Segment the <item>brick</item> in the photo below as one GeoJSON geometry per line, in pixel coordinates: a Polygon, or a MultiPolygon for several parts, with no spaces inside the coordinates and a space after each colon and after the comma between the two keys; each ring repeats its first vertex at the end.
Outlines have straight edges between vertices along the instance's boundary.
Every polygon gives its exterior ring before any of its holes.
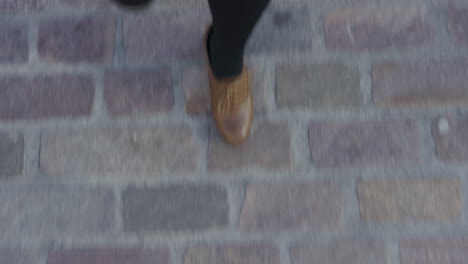
{"type": "Polygon", "coordinates": [[[237,147],[233,147],[225,143],[213,127],[208,152],[208,168],[211,170],[238,170],[244,168],[249,168],[282,169],[290,167],[292,162],[290,131],[286,124],[282,124],[262,123],[253,127],[251,135],[243,145],[237,147]]]}
{"type": "Polygon", "coordinates": [[[168,171],[192,171],[196,169],[201,146],[193,137],[191,130],[185,126],[176,127],[171,126],[140,129],[136,128],[126,130],[117,128],[109,129],[99,129],[73,132],[59,131],[47,133],[41,138],[41,156],[40,167],[46,173],[51,175],[72,176],[82,177],[88,174],[95,175],[105,175],[133,177],[137,175],[156,175],[168,171]]]}
{"type": "Polygon", "coordinates": [[[40,254],[37,252],[29,250],[11,249],[1,249],[0,252],[0,263],[17,264],[34,264],[39,263],[40,254]]]}
{"type": "Polygon", "coordinates": [[[269,244],[258,244],[237,244],[215,245],[203,245],[193,246],[188,249],[184,264],[216,264],[220,263],[227,264],[280,264],[280,258],[278,249],[269,244]]]}
{"type": "Polygon", "coordinates": [[[9,13],[29,13],[38,11],[43,9],[48,5],[49,5],[51,0],[0,0],[0,12],[9,13]]]}
{"type": "Polygon", "coordinates": [[[51,62],[78,63],[112,63],[114,52],[114,45],[115,23],[110,17],[93,17],[89,16],[82,18],[65,18],[53,19],[40,23],[39,28],[38,53],[40,57],[51,62]]]}
{"type": "Polygon", "coordinates": [[[90,115],[92,108],[94,97],[94,81],[91,76],[85,75],[60,74],[56,75],[48,74],[46,75],[25,76],[27,75],[4,76],[0,77],[0,120],[8,120],[25,119],[30,120],[56,118],[76,118],[90,115]]]}
{"type": "Polygon", "coordinates": [[[108,8],[116,1],[112,0],[58,0],[60,1],[66,5],[70,6],[74,8],[84,8],[88,9],[101,8],[108,8]]]}
{"type": "Polygon", "coordinates": [[[141,64],[159,62],[172,62],[175,60],[187,60],[204,58],[205,51],[203,41],[203,35],[209,23],[209,13],[205,11],[182,11],[180,12],[165,12],[154,15],[136,16],[131,16],[125,19],[124,18],[123,31],[124,44],[126,53],[126,61],[132,63],[137,63],[141,64]]]}
{"type": "Polygon", "coordinates": [[[171,72],[167,70],[149,70],[135,71],[115,70],[106,73],[104,79],[104,97],[109,113],[114,116],[119,116],[128,115],[134,113],[139,113],[148,114],[160,112],[168,112],[173,108],[174,100],[171,72]]]}
{"type": "Polygon", "coordinates": [[[444,179],[440,179],[386,180],[388,181],[378,180],[363,181],[358,184],[358,193],[361,213],[361,217],[366,221],[382,223],[396,223],[406,221],[428,221],[437,222],[448,221],[459,222],[461,215],[461,193],[459,180],[455,178],[444,179]]]}
{"type": "Polygon", "coordinates": [[[378,50],[388,48],[406,48],[414,46],[420,46],[431,42],[432,38],[432,28],[425,20],[426,9],[421,7],[391,6],[385,6],[381,7],[356,7],[341,9],[330,14],[326,17],[325,26],[325,38],[327,48],[334,49],[357,50],[378,50]]]}
{"type": "Polygon", "coordinates": [[[468,115],[462,115],[458,116],[452,115],[450,116],[445,116],[433,121],[432,130],[432,134],[435,140],[436,152],[439,159],[446,161],[451,161],[464,163],[464,162],[468,161],[468,142],[467,138],[468,132],[468,115]]]}
{"type": "Polygon", "coordinates": [[[386,264],[387,254],[385,245],[383,243],[376,241],[343,241],[325,244],[311,243],[301,243],[294,246],[291,250],[291,254],[292,264],[307,264],[312,263],[335,264],[386,264]]]}
{"type": "Polygon", "coordinates": [[[356,108],[364,105],[364,101],[360,86],[360,80],[359,73],[342,65],[336,64],[331,64],[293,65],[283,64],[276,67],[276,102],[279,107],[284,108],[294,108],[298,107],[302,108],[321,109],[356,108]]]}
{"type": "Polygon", "coordinates": [[[223,227],[227,225],[229,221],[229,209],[227,192],[224,188],[212,185],[180,185],[176,186],[171,186],[148,188],[138,188],[132,187],[126,190],[123,196],[124,206],[124,222],[125,230],[129,232],[176,231],[188,231],[205,230],[217,227],[223,227]]]}
{"type": "Polygon", "coordinates": [[[382,166],[417,164],[421,163],[422,159],[422,146],[421,131],[416,121],[392,119],[379,121],[378,120],[334,121],[312,121],[309,131],[312,159],[316,166],[320,168],[360,168],[382,166]]]}
{"type": "Polygon", "coordinates": [[[452,37],[457,44],[464,45],[468,45],[468,7],[463,7],[465,8],[455,6],[451,3],[448,10],[448,29],[452,37]]]}
{"type": "Polygon", "coordinates": [[[27,32],[29,27],[23,23],[0,23],[0,64],[5,63],[26,63],[29,57],[28,36],[27,32]]]}
{"type": "MultiPolygon", "coordinates": [[[[210,110],[211,99],[210,95],[208,74],[206,66],[202,67],[193,67],[184,71],[183,76],[183,88],[185,93],[186,103],[185,107],[188,114],[193,115],[199,115],[208,113],[210,110]]],[[[251,87],[254,99],[254,109],[256,113],[261,113],[266,112],[269,108],[268,99],[268,81],[264,67],[257,65],[253,65],[249,67],[250,73],[251,87]]]]}
{"type": "Polygon", "coordinates": [[[405,240],[400,243],[400,258],[401,264],[468,264],[468,240],[444,240],[440,239],[438,240],[405,240]]]}
{"type": "Polygon", "coordinates": [[[8,133],[0,132],[0,180],[3,179],[15,176],[20,176],[23,170],[24,138],[23,134],[12,134],[8,133]]]}
{"type": "Polygon", "coordinates": [[[324,183],[302,183],[298,184],[282,183],[272,183],[270,184],[256,184],[248,186],[247,192],[240,219],[240,229],[244,232],[267,231],[306,230],[311,229],[326,229],[339,227],[341,224],[341,193],[336,185],[324,183]]]}
{"type": "Polygon", "coordinates": [[[315,24],[311,16],[311,11],[309,6],[294,7],[281,4],[282,5],[272,5],[266,9],[247,44],[246,49],[246,54],[281,52],[306,51],[311,49],[313,45],[313,41],[316,34],[315,24]]]}
{"type": "Polygon", "coordinates": [[[67,249],[49,252],[48,264],[80,264],[84,263],[89,264],[170,264],[171,260],[170,251],[167,249],[152,249],[130,248],[82,248],[78,249],[67,249]]]}
{"type": "Polygon", "coordinates": [[[72,235],[76,237],[83,235],[107,234],[114,229],[114,216],[115,204],[112,190],[101,188],[90,188],[82,186],[42,185],[36,185],[0,186],[0,234],[3,236],[34,236],[43,238],[47,237],[72,235]]]}
{"type": "Polygon", "coordinates": [[[468,87],[466,75],[468,71],[468,65],[467,61],[459,60],[444,60],[440,61],[422,61],[411,64],[402,64],[390,63],[373,66],[372,72],[373,82],[373,99],[375,103],[380,106],[398,106],[402,105],[417,106],[452,105],[468,104],[468,87]]]}

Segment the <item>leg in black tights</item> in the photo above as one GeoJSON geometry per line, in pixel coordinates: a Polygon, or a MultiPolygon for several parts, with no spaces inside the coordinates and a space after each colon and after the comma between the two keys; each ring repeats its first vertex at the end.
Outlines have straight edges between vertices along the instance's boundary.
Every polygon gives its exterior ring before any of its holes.
{"type": "Polygon", "coordinates": [[[209,52],[212,69],[215,76],[219,78],[232,77],[241,73],[243,65],[243,60],[245,45],[257,22],[268,4],[270,0],[208,0],[213,19],[213,30],[210,35],[209,44],[209,52]]]}

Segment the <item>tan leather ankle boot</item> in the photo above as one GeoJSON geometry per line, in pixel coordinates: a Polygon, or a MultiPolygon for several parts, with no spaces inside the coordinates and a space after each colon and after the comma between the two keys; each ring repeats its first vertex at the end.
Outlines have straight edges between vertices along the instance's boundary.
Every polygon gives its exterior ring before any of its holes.
{"type": "Polygon", "coordinates": [[[249,134],[253,118],[253,100],[250,85],[249,72],[246,66],[244,66],[241,74],[237,76],[228,78],[217,78],[213,73],[210,62],[208,52],[208,36],[211,29],[211,25],[207,30],[204,37],[210,85],[212,114],[214,118],[216,126],[221,134],[227,142],[233,145],[238,145],[244,142],[249,134]]]}

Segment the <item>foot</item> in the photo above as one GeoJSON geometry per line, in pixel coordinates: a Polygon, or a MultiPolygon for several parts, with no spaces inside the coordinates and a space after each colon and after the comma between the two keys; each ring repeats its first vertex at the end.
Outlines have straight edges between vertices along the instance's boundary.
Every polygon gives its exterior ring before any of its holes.
{"type": "Polygon", "coordinates": [[[242,72],[237,76],[226,78],[218,78],[213,74],[208,53],[208,40],[211,29],[210,26],[205,34],[205,46],[207,54],[208,67],[210,84],[212,113],[218,130],[227,142],[233,145],[238,145],[244,142],[249,134],[253,118],[253,100],[250,85],[248,68],[244,65],[242,72]]]}

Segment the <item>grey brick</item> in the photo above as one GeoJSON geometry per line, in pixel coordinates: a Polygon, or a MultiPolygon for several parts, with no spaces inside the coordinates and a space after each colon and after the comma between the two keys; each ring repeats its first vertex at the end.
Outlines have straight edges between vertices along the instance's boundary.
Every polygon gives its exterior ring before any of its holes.
{"type": "Polygon", "coordinates": [[[180,11],[176,12],[164,12],[153,15],[135,16],[130,16],[124,19],[123,31],[124,43],[126,54],[126,61],[132,63],[144,64],[157,62],[162,63],[172,62],[175,60],[188,60],[204,58],[205,50],[203,42],[203,35],[209,23],[209,13],[206,11],[180,11]]]}
{"type": "Polygon", "coordinates": [[[257,244],[249,243],[237,244],[213,245],[199,245],[190,247],[186,256],[184,264],[216,264],[220,263],[227,264],[280,264],[280,257],[278,249],[272,245],[264,243],[255,243],[257,244]]]}
{"type": "Polygon", "coordinates": [[[363,96],[360,87],[360,80],[359,73],[341,65],[335,64],[293,65],[283,64],[276,67],[276,102],[279,107],[292,108],[298,107],[302,108],[319,109],[356,108],[364,105],[363,96]]]}
{"type": "Polygon", "coordinates": [[[21,175],[23,171],[24,149],[24,136],[21,134],[15,134],[0,132],[0,179],[2,179],[21,175]]]}
{"type": "Polygon", "coordinates": [[[59,175],[63,177],[85,177],[89,175],[106,175],[132,177],[136,175],[152,175],[156,176],[167,171],[190,171],[196,169],[201,147],[192,134],[191,130],[185,126],[168,126],[159,128],[105,129],[100,129],[70,132],[51,132],[43,135],[41,141],[40,166],[43,171],[50,175],[59,175]]]}
{"type": "Polygon", "coordinates": [[[2,22],[0,25],[0,64],[5,63],[23,63],[27,62],[29,57],[28,33],[28,28],[27,24],[23,23],[6,23],[2,22]]]}
{"type": "Polygon", "coordinates": [[[108,233],[113,230],[115,224],[114,219],[115,204],[112,190],[101,188],[93,188],[77,186],[51,185],[36,185],[30,185],[0,186],[0,235],[5,238],[11,236],[34,236],[44,238],[54,236],[61,236],[72,235],[76,237],[83,235],[98,234],[103,234],[108,233]]]}
{"type": "Polygon", "coordinates": [[[123,198],[124,204],[124,216],[125,230],[129,232],[174,231],[194,231],[226,226],[229,221],[229,209],[227,191],[221,187],[209,185],[180,185],[174,186],[148,188],[138,188],[132,187],[125,191],[123,198]]]}
{"type": "Polygon", "coordinates": [[[171,71],[165,70],[142,70],[138,71],[120,70],[106,72],[104,79],[104,98],[110,113],[114,116],[130,115],[135,113],[140,114],[149,114],[161,112],[168,112],[173,108],[174,100],[171,71]]]}
{"type": "Polygon", "coordinates": [[[309,130],[312,159],[316,166],[322,168],[347,168],[384,167],[393,166],[397,164],[402,165],[410,165],[414,166],[422,162],[422,137],[421,132],[416,121],[410,120],[391,119],[379,121],[375,120],[357,121],[315,121],[311,123],[309,130]]]}
{"type": "Polygon", "coordinates": [[[16,75],[0,77],[0,120],[12,120],[23,119],[30,120],[60,118],[77,118],[92,114],[91,113],[94,97],[94,81],[90,76],[84,75],[61,74],[57,75],[47,74],[49,75],[23,76],[16,75]]]}
{"type": "Polygon", "coordinates": [[[208,168],[211,170],[223,170],[230,171],[245,168],[283,169],[290,167],[292,163],[292,155],[290,134],[289,127],[285,124],[261,123],[253,127],[251,135],[244,144],[238,147],[233,147],[224,142],[213,127],[208,152],[208,168]]]}
{"type": "Polygon", "coordinates": [[[156,249],[130,248],[104,248],[91,248],[69,249],[57,250],[49,253],[48,264],[168,264],[172,263],[170,251],[168,249],[160,248],[156,249]]]}
{"type": "Polygon", "coordinates": [[[111,17],[95,17],[89,16],[82,18],[63,18],[53,19],[40,23],[39,28],[38,53],[43,58],[49,61],[55,62],[78,63],[109,63],[113,62],[114,48],[115,23],[111,17]]]}

